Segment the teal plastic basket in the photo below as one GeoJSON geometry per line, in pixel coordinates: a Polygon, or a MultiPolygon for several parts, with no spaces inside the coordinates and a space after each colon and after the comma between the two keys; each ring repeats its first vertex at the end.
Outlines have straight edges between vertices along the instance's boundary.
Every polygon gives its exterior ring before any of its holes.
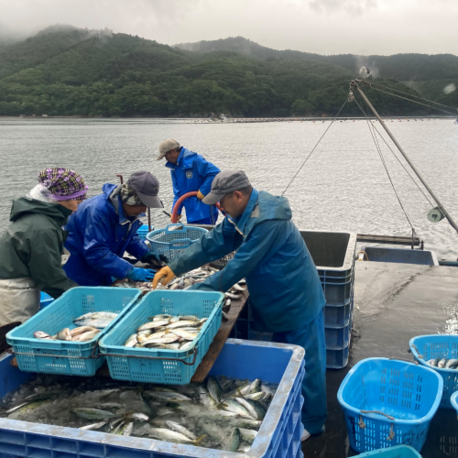
{"type": "Polygon", "coordinates": [[[400,445],[392,447],[389,448],[381,449],[361,454],[354,457],[355,458],[391,458],[421,458],[421,455],[413,448],[409,446],[405,445],[400,445]]]}
{"type": "Polygon", "coordinates": [[[209,347],[221,325],[223,294],[218,292],[180,291],[159,290],[150,292],[120,321],[105,336],[100,342],[100,353],[106,355],[111,376],[115,379],[131,381],[180,385],[189,383],[203,357],[207,352],[209,347]],[[167,350],[144,348],[130,348],[122,346],[128,337],[135,332],[143,324],[149,321],[147,318],[157,314],[184,315],[194,315],[200,318],[208,318],[200,333],[188,350],[167,350]]]}
{"type": "Polygon", "coordinates": [[[437,372],[443,378],[443,392],[440,407],[449,409],[453,408],[450,398],[453,393],[458,390],[458,369],[452,369],[440,368],[429,365],[427,361],[431,359],[441,358],[452,359],[458,359],[458,335],[435,335],[423,335],[412,338],[409,342],[410,349],[416,361],[425,366],[437,372]]]}
{"type": "Polygon", "coordinates": [[[419,452],[425,442],[431,421],[439,406],[442,394],[443,380],[435,371],[417,364],[383,358],[369,358],[359,362],[349,371],[342,383],[337,394],[338,400],[344,411],[350,445],[356,451],[360,453],[403,444],[411,446],[419,452]]]}
{"type": "Polygon", "coordinates": [[[165,255],[168,259],[170,261],[182,254],[190,245],[200,239],[205,234],[208,232],[206,229],[195,226],[188,226],[181,224],[169,224],[165,228],[153,231],[146,235],[146,239],[149,241],[152,251],[156,254],[161,255],[165,255]]]}
{"type": "Polygon", "coordinates": [[[93,376],[97,370],[104,362],[106,358],[97,356],[97,343],[106,333],[110,331],[141,295],[138,289],[99,287],[78,287],[69,290],[23,324],[15,328],[7,334],[7,341],[12,347],[17,359],[19,370],[26,372],[86,376],[93,376]],[[119,313],[117,318],[95,338],[87,342],[77,342],[37,339],[33,337],[33,333],[39,330],[52,335],[67,327],[73,329],[77,326],[73,323],[74,319],[86,313],[101,311],[119,313]]]}

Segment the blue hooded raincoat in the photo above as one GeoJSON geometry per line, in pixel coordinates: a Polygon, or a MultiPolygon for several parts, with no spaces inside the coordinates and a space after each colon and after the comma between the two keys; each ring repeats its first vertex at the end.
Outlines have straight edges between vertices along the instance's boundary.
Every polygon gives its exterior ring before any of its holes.
{"type": "Polygon", "coordinates": [[[225,292],[241,279],[246,278],[248,288],[258,330],[268,332],[283,332],[297,330],[317,317],[325,303],[320,280],[315,266],[300,232],[291,220],[292,214],[287,198],[274,196],[266,192],[259,192],[254,189],[244,214],[235,220],[228,216],[224,221],[193,244],[179,257],[174,260],[168,265],[176,275],[180,275],[204,264],[218,259],[236,250],[236,254],[223,270],[210,276],[205,282],[194,285],[192,289],[220,291],[225,292]]]}
{"type": "MultiPolygon", "coordinates": [[[[220,171],[215,165],[205,160],[202,156],[183,147],[182,148],[177,164],[167,162],[166,167],[170,168],[173,186],[174,196],[172,211],[178,199],[186,193],[200,190],[203,195],[207,195],[210,191],[212,182],[214,178],[220,171]]],[[[194,223],[209,218],[216,222],[218,215],[218,210],[214,207],[206,205],[196,197],[190,197],[185,200],[183,204],[186,210],[187,223],[194,223]]],[[[178,214],[181,214],[182,208],[178,208],[178,214]]]]}
{"type": "Polygon", "coordinates": [[[317,270],[304,241],[299,231],[291,220],[291,210],[286,198],[273,196],[265,192],[253,190],[245,212],[239,218],[233,219],[229,217],[191,246],[178,258],[168,265],[177,276],[204,264],[218,259],[236,250],[236,254],[223,270],[210,276],[205,282],[194,285],[190,289],[199,290],[226,291],[242,278],[246,277],[254,319],[255,328],[260,331],[273,332],[273,341],[301,345],[305,350],[305,374],[301,390],[305,401],[302,410],[302,422],[309,433],[314,434],[322,433],[327,415],[326,386],[326,350],[323,314],[325,300],[317,270]]]}
{"type": "Polygon", "coordinates": [[[133,221],[127,218],[123,213],[122,204],[119,193],[121,187],[111,184],[104,184],[103,193],[87,200],[80,204],[77,211],[71,215],[65,228],[69,233],[65,245],[72,255],[64,266],[67,276],[82,286],[106,286],[112,284],[112,277],[123,279],[134,267],[122,257],[125,251],[140,260],[149,250],[147,246],[137,235],[137,230],[142,224],[139,218],[146,215],[141,214],[133,221]]]}

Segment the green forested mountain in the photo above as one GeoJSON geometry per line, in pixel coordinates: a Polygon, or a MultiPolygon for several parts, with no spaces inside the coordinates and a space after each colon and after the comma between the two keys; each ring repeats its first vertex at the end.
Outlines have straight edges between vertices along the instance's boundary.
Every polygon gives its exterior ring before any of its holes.
{"type": "Polygon", "coordinates": [[[376,78],[391,79],[401,82],[414,89],[425,97],[449,105],[458,106],[458,90],[446,95],[443,90],[446,86],[453,83],[458,87],[458,56],[447,54],[430,55],[424,54],[400,54],[389,56],[372,55],[368,56],[361,56],[350,54],[323,56],[318,54],[289,50],[276,50],[265,47],[241,37],[231,37],[231,38],[193,43],[177,44],[177,48],[204,54],[208,53],[226,51],[236,52],[244,55],[266,59],[303,60],[309,60],[333,64],[351,70],[356,77],[362,65],[367,67],[376,78]]]}
{"type": "MultiPolygon", "coordinates": [[[[243,39],[232,39],[237,46],[225,48],[223,39],[221,46],[193,50],[191,45],[172,47],[134,36],[103,31],[80,30],[66,25],[47,29],[24,41],[0,47],[0,115],[34,114],[96,116],[207,116],[213,113],[252,117],[271,116],[334,115],[347,96],[349,83],[355,76],[355,68],[349,66],[350,56],[330,56],[343,59],[334,62],[326,57],[292,51],[273,51],[243,39]],[[251,46],[256,52],[241,50],[242,45],[251,46]]],[[[383,115],[426,114],[425,109],[368,89],[367,93],[383,115]]],[[[381,83],[410,92],[436,89],[427,85],[429,80],[415,80],[416,86],[410,88],[390,79],[379,79],[381,83]]],[[[359,109],[353,104],[347,106],[343,115],[359,114],[359,109]]]]}

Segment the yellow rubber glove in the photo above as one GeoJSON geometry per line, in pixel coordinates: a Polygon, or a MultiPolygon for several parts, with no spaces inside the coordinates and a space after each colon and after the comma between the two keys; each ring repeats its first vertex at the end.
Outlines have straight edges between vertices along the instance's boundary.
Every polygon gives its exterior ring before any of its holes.
{"type": "Polygon", "coordinates": [[[171,269],[167,266],[159,270],[154,277],[152,287],[153,285],[153,289],[156,289],[159,283],[166,285],[175,278],[175,275],[171,269]]]}
{"type": "Polygon", "coordinates": [[[197,197],[200,201],[201,200],[206,196],[202,194],[200,190],[197,192],[197,197]]]}
{"type": "MultiPolygon", "coordinates": [[[[181,216],[179,213],[177,216],[177,222],[176,220],[177,224],[180,220],[181,218],[181,216]]],[[[170,220],[173,224],[173,222],[172,217],[171,215],[170,220]]]]}

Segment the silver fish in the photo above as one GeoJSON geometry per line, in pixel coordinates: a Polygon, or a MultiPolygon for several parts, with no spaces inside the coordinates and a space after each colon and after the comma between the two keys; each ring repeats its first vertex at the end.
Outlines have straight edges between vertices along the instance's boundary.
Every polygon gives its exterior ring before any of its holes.
{"type": "Polygon", "coordinates": [[[146,415],[142,413],[130,413],[132,414],[127,414],[125,418],[128,420],[139,421],[140,421],[144,422],[149,421],[149,417],[146,415]]]}
{"type": "Polygon", "coordinates": [[[185,436],[185,435],[178,432],[163,428],[151,428],[150,432],[149,432],[148,436],[161,440],[177,443],[199,445],[200,441],[207,436],[202,436],[196,440],[192,440],[185,436]]]}
{"type": "Polygon", "coordinates": [[[240,390],[241,394],[245,397],[245,395],[250,394],[256,392],[258,392],[261,386],[261,380],[259,379],[255,379],[251,384],[247,385],[240,390]]]}
{"type": "Polygon", "coordinates": [[[160,314],[152,317],[150,317],[147,319],[154,321],[160,321],[169,320],[171,317],[171,315],[164,314],[160,314]]]}
{"type": "Polygon", "coordinates": [[[71,341],[72,340],[72,336],[69,328],[65,328],[63,329],[57,333],[56,338],[57,336],[57,340],[67,341],[71,341]]]}
{"type": "Polygon", "coordinates": [[[104,320],[100,319],[94,320],[96,319],[85,319],[87,320],[75,321],[75,325],[76,324],[80,326],[89,326],[100,329],[103,329],[107,327],[111,324],[112,320],[108,320],[106,319],[104,320]]]}
{"type": "Polygon", "coordinates": [[[163,320],[159,321],[152,321],[144,324],[140,326],[137,330],[137,332],[139,332],[145,330],[149,330],[165,326],[166,325],[168,325],[169,321],[167,320],[163,320]]]}
{"type": "Polygon", "coordinates": [[[198,333],[196,332],[191,332],[187,331],[182,328],[178,328],[171,331],[171,332],[180,337],[184,338],[185,340],[192,341],[197,337],[198,333]]]}
{"type": "Polygon", "coordinates": [[[56,340],[56,337],[50,335],[42,331],[37,331],[33,333],[34,338],[41,339],[52,340],[56,340]]]}
{"type": "Polygon", "coordinates": [[[447,360],[444,358],[442,358],[438,363],[437,367],[440,368],[445,368],[446,362],[447,360]]]}
{"type": "Polygon", "coordinates": [[[100,332],[97,328],[89,326],[83,326],[75,328],[69,331],[72,337],[73,338],[78,335],[84,333],[92,331],[95,331],[100,332]]]}
{"type": "Polygon", "coordinates": [[[184,327],[190,326],[194,326],[196,322],[195,321],[185,320],[181,320],[174,322],[166,326],[166,328],[170,330],[179,328],[184,327]]]}
{"type": "Polygon", "coordinates": [[[225,448],[227,451],[236,452],[240,445],[241,439],[241,434],[239,428],[235,428],[228,440],[227,445],[225,448]]]}
{"type": "Polygon", "coordinates": [[[197,436],[190,431],[188,429],[176,422],[168,420],[166,420],[166,423],[169,428],[184,435],[190,439],[192,440],[196,440],[197,436]]]}
{"type": "Polygon", "coordinates": [[[81,418],[92,420],[103,420],[115,417],[116,415],[109,411],[92,408],[76,408],[71,411],[81,418]]]}
{"type": "Polygon", "coordinates": [[[82,321],[88,319],[97,320],[101,319],[102,320],[111,320],[115,319],[118,315],[118,313],[106,312],[91,312],[83,315],[73,320],[74,322],[78,321],[82,321]]]}
{"type": "Polygon", "coordinates": [[[241,416],[252,420],[253,418],[245,408],[240,403],[235,401],[236,400],[229,399],[224,401],[221,405],[225,411],[226,410],[227,410],[235,413],[241,416]]]}
{"type": "Polygon", "coordinates": [[[79,428],[79,429],[84,430],[98,430],[100,429],[108,423],[107,421],[102,421],[100,422],[84,426],[79,428]]]}
{"type": "Polygon", "coordinates": [[[252,418],[256,420],[260,420],[262,421],[265,415],[265,410],[260,404],[255,401],[248,400],[240,397],[236,397],[235,400],[243,406],[249,413],[252,418]]]}
{"type": "Polygon", "coordinates": [[[144,392],[145,397],[156,399],[168,401],[183,402],[188,402],[192,401],[192,399],[182,394],[172,391],[158,391],[148,390],[144,392]]]}
{"type": "Polygon", "coordinates": [[[451,359],[446,363],[445,368],[451,368],[449,369],[455,368],[458,364],[458,359],[451,359]]]}
{"type": "Polygon", "coordinates": [[[185,315],[187,316],[179,316],[179,320],[182,321],[189,321],[198,322],[199,320],[199,318],[195,316],[189,315],[185,315]]]}
{"type": "Polygon", "coordinates": [[[72,339],[74,341],[83,342],[87,342],[95,338],[99,333],[100,335],[100,330],[95,330],[97,331],[91,331],[80,334],[72,339]]]}
{"type": "Polygon", "coordinates": [[[260,391],[260,392],[249,394],[243,396],[244,398],[250,400],[259,401],[265,398],[267,394],[267,393],[260,391]]]}
{"type": "Polygon", "coordinates": [[[185,341],[187,342],[183,342],[179,348],[181,350],[187,350],[191,348],[194,343],[193,341],[185,341]]]}
{"type": "Polygon", "coordinates": [[[437,367],[438,360],[436,359],[431,359],[427,361],[427,365],[428,364],[434,367],[437,367]]]}
{"type": "Polygon", "coordinates": [[[222,389],[217,379],[213,378],[214,377],[209,377],[207,384],[207,388],[210,395],[217,403],[221,402],[222,393],[222,389]]]}
{"type": "Polygon", "coordinates": [[[250,444],[252,444],[256,438],[257,432],[251,429],[249,429],[239,428],[240,433],[243,440],[250,444]]]}
{"type": "Polygon", "coordinates": [[[122,427],[118,432],[119,435],[128,436],[130,436],[133,430],[133,427],[134,423],[132,422],[128,422],[130,423],[125,423],[122,427]]]}

